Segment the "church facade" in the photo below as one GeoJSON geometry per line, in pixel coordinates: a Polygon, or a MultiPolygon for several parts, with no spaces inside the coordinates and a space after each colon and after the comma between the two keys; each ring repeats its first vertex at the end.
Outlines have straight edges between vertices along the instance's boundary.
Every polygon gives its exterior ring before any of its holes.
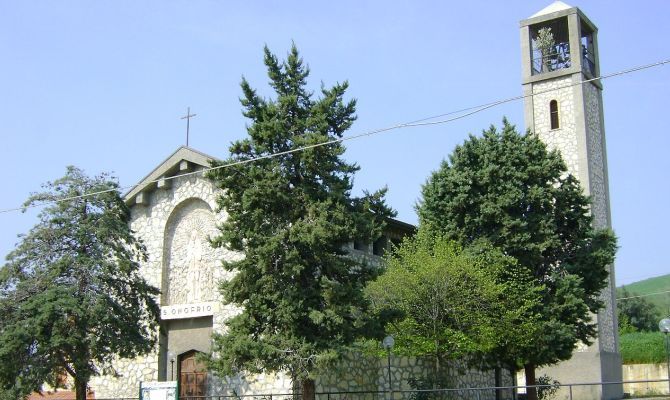
{"type": "MultiPolygon", "coordinates": [[[[210,165],[212,157],[188,147],[181,147],[144,178],[140,184],[124,197],[131,210],[131,228],[146,246],[148,258],[142,265],[142,272],[148,282],[160,289],[160,332],[158,346],[148,355],[132,360],[116,360],[114,373],[94,378],[91,383],[97,398],[136,397],[142,381],[179,381],[183,395],[211,396],[218,395],[274,393],[289,393],[293,390],[291,380],[281,374],[228,377],[222,380],[209,372],[197,359],[199,353],[209,353],[212,333],[225,332],[225,321],[240,311],[235,307],[224,305],[218,289],[218,282],[229,279],[231,274],[221,267],[221,261],[238,259],[241,254],[210,246],[207,239],[218,234],[217,225],[226,219],[226,212],[215,212],[218,189],[201,172],[210,165]]],[[[342,374],[336,374],[317,383],[319,390],[361,390],[362,383],[368,390],[378,390],[379,378],[369,379],[383,371],[374,359],[365,364],[353,359],[342,364],[342,374]]],[[[377,264],[384,250],[415,230],[413,226],[396,220],[389,220],[385,234],[374,243],[349,243],[350,255],[369,263],[377,264]]],[[[398,373],[398,380],[422,370],[412,372],[414,367],[398,373]]]]}
{"type": "MultiPolygon", "coordinates": [[[[146,246],[148,257],[141,267],[146,280],[161,290],[159,302],[161,307],[159,343],[151,353],[135,359],[117,359],[112,372],[93,378],[90,384],[97,398],[137,397],[141,382],[162,381],[178,381],[182,398],[193,396],[220,396],[272,394],[291,394],[294,382],[285,374],[244,374],[221,378],[208,371],[198,360],[198,353],[210,353],[212,334],[224,332],[226,320],[240,311],[234,306],[223,304],[217,283],[232,276],[221,267],[221,261],[238,259],[241,254],[210,246],[207,239],[218,234],[217,225],[226,219],[226,212],[215,212],[218,189],[202,173],[210,164],[212,157],[188,147],[181,147],[144,178],[139,185],[124,197],[131,210],[131,227],[146,246]]],[[[386,391],[390,387],[386,359],[349,354],[327,375],[316,380],[316,392],[386,391]]],[[[383,251],[415,231],[412,225],[391,218],[382,237],[373,243],[350,242],[348,246],[349,255],[370,264],[378,264],[383,251]]],[[[408,381],[425,376],[432,367],[427,360],[394,357],[391,364],[391,381],[395,389],[409,389],[408,381]]],[[[482,387],[495,385],[494,371],[465,370],[461,367],[451,370],[449,378],[457,387],[482,387]]],[[[510,386],[514,379],[508,374],[503,374],[501,381],[510,386]]]]}

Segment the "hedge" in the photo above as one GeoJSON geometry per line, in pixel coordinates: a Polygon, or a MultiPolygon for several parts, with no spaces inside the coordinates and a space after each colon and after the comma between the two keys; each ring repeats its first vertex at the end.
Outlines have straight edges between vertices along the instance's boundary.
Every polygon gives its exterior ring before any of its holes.
{"type": "Polygon", "coordinates": [[[620,335],[620,348],[622,359],[624,364],[654,364],[665,363],[667,359],[664,334],[657,332],[635,332],[620,335]]]}

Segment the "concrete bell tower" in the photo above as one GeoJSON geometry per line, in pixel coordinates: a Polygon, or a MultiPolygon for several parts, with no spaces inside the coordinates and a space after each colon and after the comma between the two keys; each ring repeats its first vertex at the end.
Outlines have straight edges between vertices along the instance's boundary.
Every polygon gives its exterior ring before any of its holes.
{"type": "MultiPolygon", "coordinates": [[[[581,82],[600,76],[597,34],[597,27],[577,8],[557,1],[520,23],[523,95],[534,95],[525,98],[525,120],[527,128],[542,139],[552,149],[558,149],[566,162],[569,172],[578,178],[585,192],[592,200],[591,210],[596,228],[611,228],[611,223],[601,81],[581,82]]],[[[607,288],[600,294],[605,307],[595,316],[598,326],[598,336],[593,345],[578,347],[571,359],[539,372],[544,373],[563,383],[596,382],[612,382],[621,381],[621,358],[619,352],[615,297],[614,267],[610,266],[610,276],[607,288]]],[[[583,392],[575,398],[611,399],[623,396],[621,384],[573,388],[583,392]]]]}

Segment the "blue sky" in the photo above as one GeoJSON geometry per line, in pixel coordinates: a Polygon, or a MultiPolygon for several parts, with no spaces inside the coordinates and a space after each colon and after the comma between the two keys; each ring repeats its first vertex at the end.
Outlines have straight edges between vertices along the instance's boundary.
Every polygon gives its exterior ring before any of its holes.
{"type": "MultiPolygon", "coordinates": [[[[310,84],[314,89],[348,79],[350,96],[358,99],[358,118],[350,135],[521,94],[521,76],[518,22],[551,3],[540,1],[397,2],[379,1],[175,1],[6,1],[0,1],[0,91],[0,154],[4,162],[4,186],[0,209],[17,207],[44,182],[64,175],[66,165],[77,165],[91,174],[113,170],[123,186],[134,184],[185,141],[184,115],[188,105],[197,116],[191,122],[191,146],[216,157],[226,157],[229,142],[244,136],[246,121],[241,114],[239,81],[243,75],[263,94],[270,95],[261,56],[264,43],[282,58],[294,41],[312,70],[310,84]]],[[[670,65],[603,81],[613,227],[621,243],[616,266],[618,285],[670,272],[665,253],[670,215],[667,209],[670,190],[666,176],[670,166],[667,120],[670,101],[670,65]]],[[[521,129],[525,129],[521,102],[513,102],[446,125],[399,130],[348,142],[346,157],[362,166],[355,182],[357,191],[389,186],[388,200],[403,221],[416,222],[414,208],[423,182],[447,155],[471,133],[475,134],[506,116],[521,129]]],[[[670,3],[664,0],[631,2],[585,1],[569,4],[580,7],[599,28],[601,71],[605,74],[670,58],[670,3]]],[[[16,235],[27,231],[36,221],[36,211],[0,213],[0,255],[6,255],[17,241],[16,235]]]]}

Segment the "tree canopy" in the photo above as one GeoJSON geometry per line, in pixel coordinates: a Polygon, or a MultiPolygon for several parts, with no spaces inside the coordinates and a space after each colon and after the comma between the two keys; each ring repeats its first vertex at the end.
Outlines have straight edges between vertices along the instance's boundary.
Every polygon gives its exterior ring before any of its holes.
{"type": "Polygon", "coordinates": [[[465,246],[478,240],[485,239],[505,254],[517,260],[516,267],[533,276],[535,285],[542,287],[542,306],[538,311],[544,317],[538,326],[539,331],[522,360],[531,384],[533,380],[535,366],[545,365],[568,359],[579,342],[590,344],[596,333],[596,323],[590,316],[602,307],[598,294],[605,288],[608,274],[607,266],[613,262],[617,241],[610,230],[594,230],[589,209],[589,202],[578,182],[568,171],[559,153],[547,150],[546,145],[536,136],[531,134],[521,135],[505,120],[501,131],[492,126],[479,137],[472,136],[456,149],[424,185],[421,200],[417,207],[420,223],[465,246]]]}
{"type": "MultiPolygon", "coordinates": [[[[421,229],[415,237],[407,239],[388,256],[384,273],[368,285],[367,292],[377,313],[400,316],[387,324],[387,330],[396,340],[393,353],[410,356],[431,358],[434,362],[433,375],[426,378],[434,385],[444,388],[448,360],[459,360],[478,368],[491,365],[491,354],[502,348],[509,352],[512,348],[509,343],[528,343],[534,335],[541,316],[534,314],[540,302],[540,290],[531,285],[520,285],[520,279],[510,279],[510,268],[516,261],[490,246],[478,244],[464,250],[457,244],[438,233],[421,229]]],[[[518,355],[514,353],[506,355],[508,360],[518,355]]]]}
{"type": "Polygon", "coordinates": [[[242,260],[223,263],[226,269],[238,273],[220,286],[226,303],[239,305],[244,311],[227,321],[228,332],[215,336],[211,366],[224,375],[239,371],[257,372],[283,371],[303,384],[303,395],[309,397],[314,389],[313,378],[318,375],[319,367],[338,357],[339,351],[366,332],[369,326],[365,321],[367,302],[363,295],[363,287],[376,273],[376,269],[347,256],[346,246],[353,240],[372,241],[381,235],[385,219],[393,214],[384,203],[384,189],[358,198],[351,195],[353,175],[359,168],[343,160],[344,146],[337,141],[355,120],[355,100],[344,101],[347,82],[321,89],[321,97],[315,98],[307,88],[308,70],[294,45],[286,60],[281,62],[266,47],[263,54],[271,85],[276,95],[273,99],[260,97],[244,78],[241,84],[243,113],[250,121],[247,138],[237,141],[230,146],[231,158],[216,165],[255,159],[255,161],[218,169],[209,175],[223,191],[217,206],[228,215],[213,243],[244,254],[242,260]]]}
{"type": "Polygon", "coordinates": [[[31,196],[24,206],[47,203],[39,215],[39,221],[7,257],[7,262],[0,270],[0,389],[11,398],[22,398],[31,392],[40,390],[43,383],[58,385],[63,375],[68,374],[73,378],[77,399],[85,399],[87,384],[92,376],[108,370],[114,357],[133,357],[148,352],[154,344],[159,309],[154,299],[160,291],[147,283],[139,272],[139,261],[145,257],[144,247],[134,237],[129,227],[129,210],[119,195],[117,183],[105,174],[90,179],[78,168],[68,167],[66,176],[44,186],[45,191],[31,196]],[[102,192],[93,196],[81,196],[93,192],[102,192]]]}
{"type": "Polygon", "coordinates": [[[658,329],[658,322],[661,318],[661,314],[656,306],[643,297],[636,297],[635,293],[631,294],[624,285],[619,294],[620,298],[617,302],[617,307],[619,326],[620,332],[634,332],[638,331],[645,332],[656,332],[658,329]]]}

